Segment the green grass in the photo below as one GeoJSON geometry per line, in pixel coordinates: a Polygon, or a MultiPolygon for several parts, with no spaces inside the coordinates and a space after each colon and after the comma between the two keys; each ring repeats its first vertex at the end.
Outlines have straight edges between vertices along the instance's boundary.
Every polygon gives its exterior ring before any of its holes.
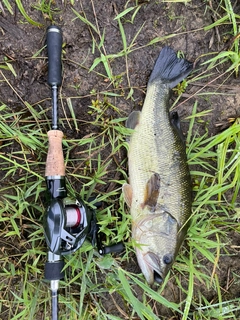
{"type": "MultiPolygon", "coordinates": [[[[64,96],[60,94],[65,116],[60,119],[65,132],[73,132],[75,136],[86,131],[79,139],[67,134],[63,142],[69,195],[78,195],[86,201],[93,196],[97,196],[89,205],[93,207],[101,200],[104,205],[96,214],[107,244],[122,241],[126,243],[126,251],[119,256],[100,256],[87,241],[75,254],[66,257],[66,278],[60,284],[60,318],[112,320],[123,319],[163,319],[160,309],[170,309],[173,317],[184,319],[238,319],[240,313],[239,298],[228,295],[228,288],[223,287],[221,269],[225,258],[234,254],[234,250],[231,246],[231,234],[240,235],[239,216],[240,162],[240,120],[234,118],[227,129],[213,136],[209,134],[208,116],[213,110],[198,111],[199,97],[207,98],[219,92],[210,92],[205,79],[216,79],[221,89],[223,79],[218,77],[215,66],[221,66],[225,77],[238,73],[239,61],[238,33],[239,17],[229,1],[221,1],[214,11],[217,20],[211,25],[205,26],[205,30],[227,26],[233,41],[229,50],[212,53],[202,67],[204,73],[197,72],[180,87],[176,91],[175,107],[182,99],[182,92],[199,80],[206,84],[193,98],[192,112],[184,121],[188,124],[187,153],[193,182],[194,200],[190,227],[184,244],[172,269],[161,287],[155,290],[146,284],[142,275],[130,271],[128,267],[134,258],[134,252],[131,240],[131,218],[122,196],[121,187],[127,178],[126,139],[130,133],[124,126],[126,117],[115,101],[133,101],[139,88],[132,86],[128,71],[131,54],[140,50],[149,50],[171,38],[180,37],[184,32],[158,36],[146,43],[137,42],[144,29],[145,23],[130,40],[127,33],[129,24],[134,26],[145,3],[128,2],[121,12],[116,13],[115,22],[119,31],[119,52],[112,52],[106,45],[105,30],[100,30],[93,0],[89,2],[91,10],[77,10],[72,0],[72,20],[78,19],[90,32],[92,65],[87,67],[64,56],[63,64],[69,62],[94,74],[99,82],[106,80],[106,87],[101,91],[94,89],[89,93],[91,101],[83,121],[76,117],[73,100],[81,101],[81,97],[64,96]],[[117,62],[123,62],[124,69],[116,75],[114,67],[117,62]],[[167,298],[171,289],[173,299],[167,298]],[[211,292],[211,299],[206,295],[211,292]]],[[[50,296],[48,284],[42,279],[47,250],[43,233],[42,220],[45,209],[44,197],[45,193],[44,169],[47,151],[47,131],[50,122],[48,110],[42,108],[43,101],[34,106],[28,101],[22,101],[22,110],[13,112],[5,102],[0,105],[0,161],[3,178],[1,182],[0,197],[1,254],[0,287],[0,316],[4,319],[50,319],[50,296]]],[[[31,10],[39,11],[52,22],[61,13],[53,1],[38,1],[32,9],[24,8],[21,1],[16,1],[25,23],[31,24],[34,28],[44,23],[35,21],[31,16],[31,10]]],[[[6,58],[0,65],[1,81],[17,94],[17,89],[12,84],[11,78],[17,75],[13,61],[6,58]]],[[[239,274],[230,271],[229,286],[240,284],[239,274]]],[[[12,15],[12,6],[5,0],[0,8],[12,15]]],[[[32,59],[39,59],[40,50],[32,59]]],[[[214,10],[209,8],[206,0],[206,10],[214,10]]]]}
{"type": "Polygon", "coordinates": [[[231,0],[220,1],[219,7],[224,11],[224,16],[219,16],[218,12],[212,12],[217,15],[216,21],[212,24],[204,28],[205,32],[215,27],[216,28],[222,25],[227,24],[231,24],[231,31],[225,35],[228,40],[224,49],[220,51],[220,52],[207,62],[210,67],[216,64],[216,63],[221,64],[227,61],[231,61],[231,65],[227,71],[234,70],[237,77],[238,75],[239,66],[240,62],[239,45],[239,29],[238,25],[240,17],[240,15],[235,12],[231,0]]]}

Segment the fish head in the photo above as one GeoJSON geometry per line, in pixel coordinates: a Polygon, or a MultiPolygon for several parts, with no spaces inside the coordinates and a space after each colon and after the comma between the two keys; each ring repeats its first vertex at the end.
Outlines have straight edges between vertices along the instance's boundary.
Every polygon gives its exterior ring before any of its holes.
{"type": "Polygon", "coordinates": [[[160,213],[148,214],[138,218],[133,224],[132,229],[132,233],[135,243],[137,260],[143,274],[150,285],[155,282],[160,283],[162,282],[170,269],[174,261],[180,245],[178,236],[179,226],[176,220],[171,215],[166,212],[160,213]]]}

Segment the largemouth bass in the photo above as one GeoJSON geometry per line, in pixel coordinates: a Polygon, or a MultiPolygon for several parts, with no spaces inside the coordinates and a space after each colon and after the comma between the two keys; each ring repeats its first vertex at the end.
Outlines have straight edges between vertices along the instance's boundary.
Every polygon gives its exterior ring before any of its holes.
{"type": "Polygon", "coordinates": [[[125,200],[130,207],[132,219],[132,234],[138,263],[148,283],[152,284],[156,282],[161,283],[174,262],[187,230],[189,218],[191,214],[191,184],[189,170],[187,163],[186,151],[178,121],[169,111],[169,98],[170,90],[186,77],[192,71],[192,63],[184,59],[179,59],[170,47],[164,47],[160,53],[147,85],[147,92],[142,111],[135,111],[131,113],[126,123],[127,127],[134,129],[130,139],[128,152],[129,184],[123,184],[123,193],[125,200]]]}

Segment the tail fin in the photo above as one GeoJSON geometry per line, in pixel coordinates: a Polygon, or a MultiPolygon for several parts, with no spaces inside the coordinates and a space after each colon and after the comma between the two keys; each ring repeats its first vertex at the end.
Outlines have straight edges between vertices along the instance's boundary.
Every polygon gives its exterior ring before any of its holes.
{"type": "Polygon", "coordinates": [[[185,59],[181,58],[178,58],[174,50],[167,46],[162,49],[158,58],[156,62],[148,83],[149,84],[156,80],[160,80],[165,83],[168,84],[171,89],[184,79],[192,70],[193,64],[185,59]]]}

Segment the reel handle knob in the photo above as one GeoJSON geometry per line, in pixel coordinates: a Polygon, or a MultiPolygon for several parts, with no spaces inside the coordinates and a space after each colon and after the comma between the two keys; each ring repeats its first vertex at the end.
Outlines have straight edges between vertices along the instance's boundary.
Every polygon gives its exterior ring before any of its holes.
{"type": "Polygon", "coordinates": [[[63,152],[62,148],[62,144],[63,132],[59,130],[51,130],[46,134],[48,135],[49,143],[47,158],[46,162],[45,175],[46,177],[53,176],[65,176],[65,168],[63,152]]]}
{"type": "Polygon", "coordinates": [[[124,246],[123,242],[119,242],[113,245],[107,246],[103,246],[99,249],[99,253],[102,255],[104,255],[110,253],[119,253],[123,251],[124,250],[124,246]]]}
{"type": "Polygon", "coordinates": [[[62,32],[60,28],[52,25],[52,26],[48,27],[47,32],[47,43],[48,65],[48,84],[51,86],[57,86],[61,85],[62,79],[62,67],[61,62],[62,44],[63,40],[62,39],[62,32]]]}

